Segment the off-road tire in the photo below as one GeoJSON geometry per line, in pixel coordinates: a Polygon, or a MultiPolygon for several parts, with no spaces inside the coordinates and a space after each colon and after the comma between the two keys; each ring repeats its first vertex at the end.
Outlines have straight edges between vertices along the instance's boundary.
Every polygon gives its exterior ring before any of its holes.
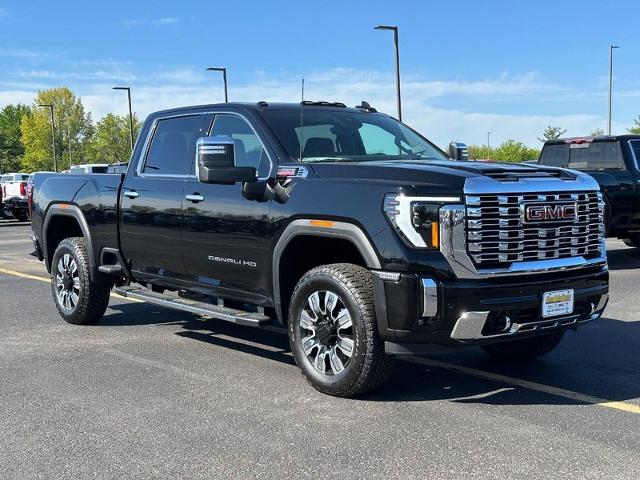
{"type": "Polygon", "coordinates": [[[525,339],[487,345],[481,347],[491,356],[497,359],[502,360],[522,362],[533,360],[550,352],[557,347],[564,335],[564,331],[558,331],[535,337],[525,339]]]}
{"type": "Polygon", "coordinates": [[[384,352],[384,343],[378,333],[375,309],[373,284],[370,271],[353,264],[340,263],[320,266],[309,271],[301,278],[294,290],[289,309],[288,331],[292,352],[297,365],[309,383],[320,392],[339,397],[353,397],[376,389],[386,382],[392,372],[393,362],[384,352]],[[302,347],[300,323],[302,311],[310,295],[316,291],[329,291],[338,295],[351,316],[353,340],[353,353],[343,371],[333,375],[324,375],[315,368],[302,347]]]}
{"type": "Polygon", "coordinates": [[[70,237],[62,240],[56,249],[51,264],[51,283],[52,293],[58,312],[66,322],[76,325],[86,325],[95,324],[104,314],[109,302],[111,285],[93,283],[90,278],[90,268],[89,259],[84,238],[80,237],[70,237]],[[79,299],[72,311],[68,311],[60,304],[56,291],[56,284],[55,280],[58,262],[65,253],[70,255],[76,262],[79,280],[79,299]]]}

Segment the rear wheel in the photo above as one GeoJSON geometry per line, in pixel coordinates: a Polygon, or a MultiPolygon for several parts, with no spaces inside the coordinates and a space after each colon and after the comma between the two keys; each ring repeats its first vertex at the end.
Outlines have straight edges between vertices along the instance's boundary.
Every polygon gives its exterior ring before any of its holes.
{"type": "Polygon", "coordinates": [[[110,285],[98,284],[91,281],[89,261],[84,239],[80,237],[62,239],[55,252],[51,266],[51,283],[54,300],[59,313],[66,322],[78,325],[95,323],[102,317],[108,305],[110,292],[110,285]]]}
{"type": "Polygon", "coordinates": [[[490,356],[501,360],[516,361],[529,361],[544,355],[555,349],[562,339],[565,331],[558,331],[536,337],[519,340],[481,346],[490,356]]]}
{"type": "Polygon", "coordinates": [[[623,239],[624,242],[627,246],[636,248],[640,247],[640,236],[634,236],[629,238],[623,239]]]}
{"type": "Polygon", "coordinates": [[[290,304],[288,328],[291,347],[296,363],[307,380],[313,387],[324,393],[341,397],[352,397],[375,389],[383,384],[391,374],[392,360],[385,355],[383,343],[378,334],[373,297],[373,286],[370,272],[363,268],[352,264],[332,264],[315,268],[304,275],[296,287],[290,304]]]}

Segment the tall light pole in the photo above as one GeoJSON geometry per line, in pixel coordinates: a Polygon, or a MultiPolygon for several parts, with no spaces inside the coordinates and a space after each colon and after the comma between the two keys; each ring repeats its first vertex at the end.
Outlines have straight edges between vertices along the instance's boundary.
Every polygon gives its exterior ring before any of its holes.
{"type": "Polygon", "coordinates": [[[131,153],[133,153],[134,141],[134,129],[132,109],[131,96],[131,87],[113,87],[114,90],[126,90],[127,92],[128,100],[130,128],[130,143],[131,153]]]}
{"type": "Polygon", "coordinates": [[[373,28],[379,30],[388,30],[393,31],[394,36],[395,56],[396,89],[397,105],[398,120],[402,122],[401,97],[400,78],[399,55],[398,26],[380,25],[373,28]]]}
{"type": "Polygon", "coordinates": [[[492,132],[488,130],[487,135],[487,160],[491,159],[490,158],[491,147],[490,146],[490,136],[492,132]]]}
{"type": "Polygon", "coordinates": [[[613,72],[613,50],[620,47],[615,45],[609,44],[609,83],[608,106],[608,127],[607,129],[608,135],[611,135],[612,121],[612,94],[613,72]]]}
{"type": "Polygon", "coordinates": [[[54,108],[54,104],[40,104],[37,106],[49,108],[50,112],[50,117],[52,133],[52,146],[53,156],[54,168],[54,172],[57,172],[57,161],[56,154],[55,135],[55,131],[54,108]]]}
{"type": "Polygon", "coordinates": [[[224,93],[225,103],[228,103],[227,79],[227,69],[224,67],[209,67],[205,70],[210,71],[215,71],[222,72],[223,77],[224,89],[224,93]]]}

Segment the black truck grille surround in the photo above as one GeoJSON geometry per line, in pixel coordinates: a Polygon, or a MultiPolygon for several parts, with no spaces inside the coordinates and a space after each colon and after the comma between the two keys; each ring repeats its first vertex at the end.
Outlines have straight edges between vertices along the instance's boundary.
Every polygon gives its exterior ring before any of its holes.
{"type": "Polygon", "coordinates": [[[549,260],[580,256],[587,259],[601,256],[603,229],[603,205],[600,193],[595,191],[573,193],[569,192],[536,194],[538,193],[483,195],[466,195],[466,225],[468,253],[478,268],[505,268],[516,262],[549,260]],[[535,222],[525,222],[524,209],[527,204],[563,205],[576,204],[576,218],[566,221],[547,220],[535,222]]]}

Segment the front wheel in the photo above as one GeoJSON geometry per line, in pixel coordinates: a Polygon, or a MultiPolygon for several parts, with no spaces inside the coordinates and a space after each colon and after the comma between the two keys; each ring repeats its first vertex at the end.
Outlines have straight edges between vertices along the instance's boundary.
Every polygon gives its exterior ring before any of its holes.
{"type": "Polygon", "coordinates": [[[55,251],[51,266],[51,284],[54,300],[58,311],[62,318],[69,323],[78,325],[95,323],[102,317],[108,305],[111,286],[92,282],[90,276],[90,267],[84,238],[75,237],[62,240],[55,251]]]}
{"type": "Polygon", "coordinates": [[[363,268],[352,264],[332,264],[314,268],[303,276],[294,290],[289,310],[288,326],[291,349],[297,365],[310,384],[320,392],[341,397],[352,397],[375,389],[383,384],[391,374],[392,360],[385,355],[383,342],[378,334],[374,304],[373,285],[370,272],[363,268]]]}
{"type": "Polygon", "coordinates": [[[546,354],[550,352],[557,347],[564,335],[564,331],[558,331],[535,337],[501,343],[492,344],[481,346],[490,356],[501,360],[514,361],[530,361],[546,354]]]}
{"type": "Polygon", "coordinates": [[[640,236],[634,236],[629,238],[623,239],[624,242],[627,246],[636,248],[640,247],[640,236]]]}

